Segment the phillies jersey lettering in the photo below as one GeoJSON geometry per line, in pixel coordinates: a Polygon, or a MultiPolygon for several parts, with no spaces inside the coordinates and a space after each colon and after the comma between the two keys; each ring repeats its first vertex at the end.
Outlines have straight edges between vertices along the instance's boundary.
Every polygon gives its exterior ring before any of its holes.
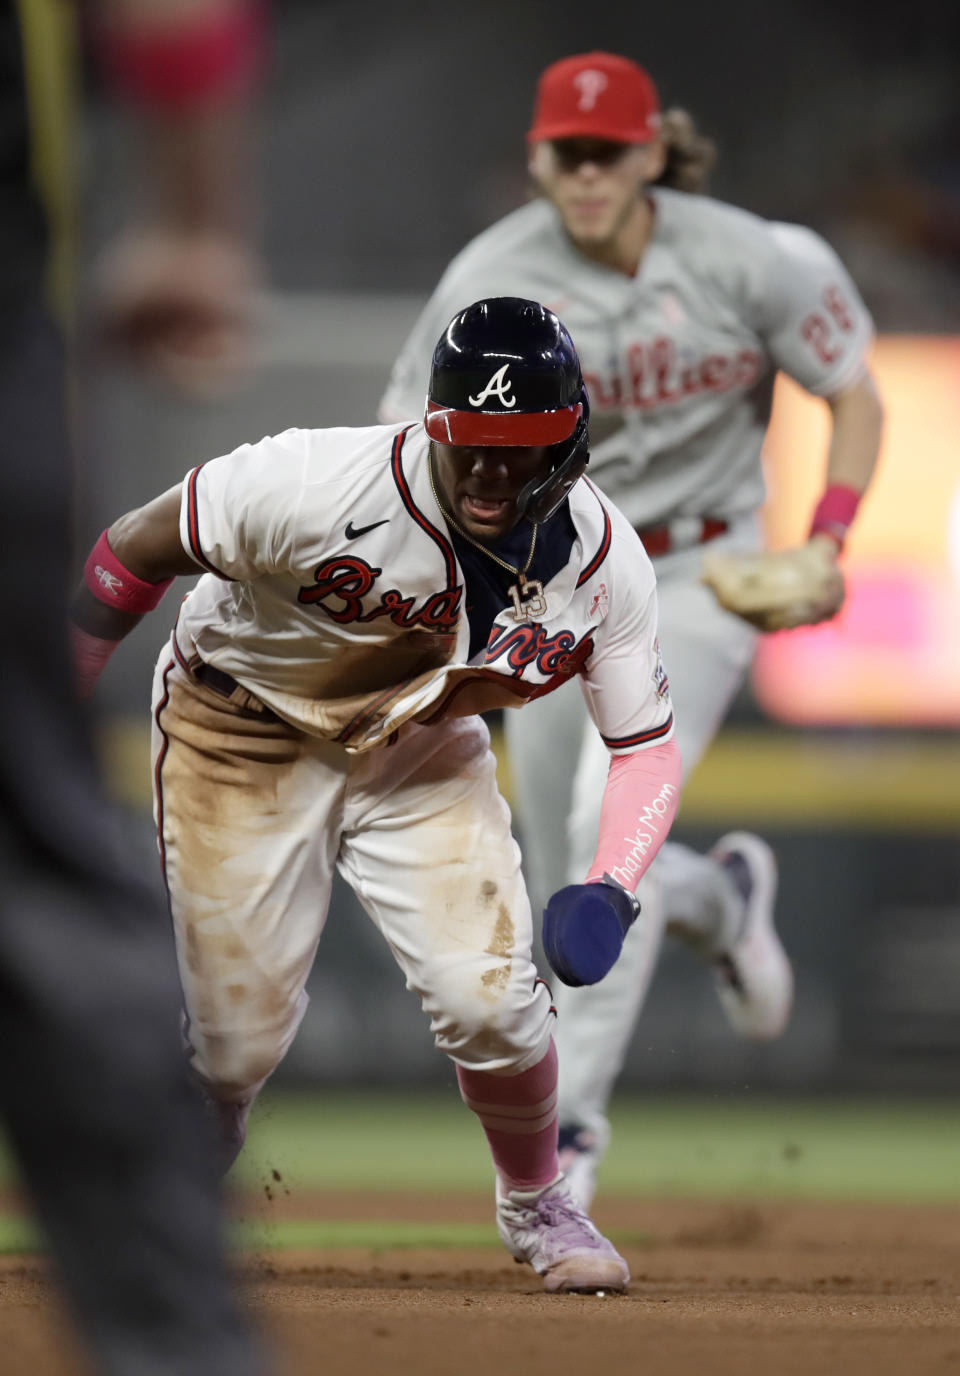
{"type": "Polygon", "coordinates": [[[585,371],[584,376],[591,402],[599,410],[634,408],[648,411],[673,404],[705,391],[723,392],[731,389],[752,387],[763,369],[763,361],[758,351],[745,349],[731,355],[709,354],[693,363],[682,365],[673,339],[661,336],[648,343],[635,342],[627,345],[623,367],[603,373],[585,371]]]}
{"type": "Polygon", "coordinates": [[[635,277],[593,263],[570,244],[554,206],[536,199],[479,234],[451,263],[414,326],[396,364],[379,412],[385,421],[420,418],[434,342],[462,302],[500,293],[538,299],[558,312],[577,347],[592,406],[590,473],[635,526],[651,526],[680,517],[733,519],[761,508],[765,497],[761,453],[772,406],[774,376],[780,369],[817,396],[835,396],[862,376],[872,338],[872,319],[834,251],[817,234],[798,226],[776,224],[709,198],[657,187],[647,189],[655,209],[650,239],[635,277]]]}
{"type": "Polygon", "coordinates": [[[430,482],[427,437],[421,424],[358,429],[292,430],[214,460],[187,475],[183,488],[180,538],[201,567],[210,568],[184,601],[175,636],[182,663],[197,656],[234,677],[240,685],[293,725],[360,751],[385,742],[401,725],[522,704],[578,674],[589,709],[613,750],[627,752],[672,734],[671,703],[656,693],[656,596],[652,567],[628,521],[585,478],[568,496],[570,529],[562,561],[544,583],[544,611],[519,625],[507,609],[494,613],[483,650],[470,659],[470,623],[463,606],[464,576],[430,482]],[[345,532],[356,509],[384,516],[364,534],[364,557],[344,550],[345,532]]]}

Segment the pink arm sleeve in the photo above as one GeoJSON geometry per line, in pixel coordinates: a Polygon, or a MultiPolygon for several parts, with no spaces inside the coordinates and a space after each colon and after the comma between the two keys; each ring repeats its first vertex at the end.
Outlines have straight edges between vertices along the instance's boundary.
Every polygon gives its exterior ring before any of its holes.
{"type": "Polygon", "coordinates": [[[605,873],[632,894],[665,839],[676,813],[680,796],[681,762],[676,741],[669,741],[628,755],[612,757],[602,802],[598,848],[585,882],[601,882],[605,873]]]}

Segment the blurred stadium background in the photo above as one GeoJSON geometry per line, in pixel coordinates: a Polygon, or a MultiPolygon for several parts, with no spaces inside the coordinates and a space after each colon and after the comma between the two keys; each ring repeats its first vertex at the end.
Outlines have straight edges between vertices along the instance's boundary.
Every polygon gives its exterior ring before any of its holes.
{"type": "MultiPolygon", "coordinates": [[[[376,0],[286,0],[275,5],[273,56],[263,107],[259,212],[267,269],[261,369],[244,389],[213,406],[171,400],[85,351],[80,376],[83,455],[80,548],[117,515],[172,484],[194,463],[288,426],[369,423],[399,344],[446,261],[466,240],[526,196],[523,139],[538,71],[563,54],[598,47],[632,54],[655,74],[665,103],[687,105],[721,150],[711,191],[769,217],[805,222],[825,234],[843,255],[877,320],[879,373],[887,389],[889,425],[881,479],[851,548],[851,602],[837,626],[768,643],[756,674],[686,796],[676,832],[700,846],[734,825],[761,828],[777,848],[782,867],[779,921],[799,974],[797,1008],[787,1035],[772,1047],[747,1047],[728,1036],[703,968],[679,951],[666,952],[630,1055],[625,1090],[953,1092],[960,1077],[960,746],[960,471],[956,448],[960,403],[960,106],[957,99],[960,11],[948,3],[924,5],[905,30],[902,6],[880,0],[865,14],[853,0],[774,0],[769,4],[586,7],[571,0],[492,0],[481,6],[383,5],[376,0]]],[[[339,888],[310,986],[311,1008],[276,1083],[299,1086],[426,1086],[453,1081],[377,935],[349,893],[339,888]]],[[[155,869],[148,816],[147,711],[151,670],[172,604],[132,635],[114,658],[97,698],[106,756],[117,795],[132,806],[131,841],[155,869]]],[[[81,187],[79,262],[88,265],[126,204],[125,147],[93,88],[75,132],[81,187]]],[[[823,468],[818,405],[783,391],[771,450],[771,537],[782,541],[806,517],[823,468]]]]}

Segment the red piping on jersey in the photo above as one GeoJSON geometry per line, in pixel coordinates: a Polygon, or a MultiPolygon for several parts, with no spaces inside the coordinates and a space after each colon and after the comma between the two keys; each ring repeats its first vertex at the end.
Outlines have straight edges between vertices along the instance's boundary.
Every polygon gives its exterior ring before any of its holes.
{"type": "Polygon", "coordinates": [[[195,654],[192,660],[188,660],[179,646],[178,635],[179,622],[188,594],[181,599],[171,636],[172,649],[177,662],[187,675],[192,677],[194,667],[198,662],[202,662],[199,654],[195,654]]]}
{"type": "Polygon", "coordinates": [[[372,719],[392,698],[400,695],[408,689],[410,685],[409,680],[400,684],[391,686],[385,689],[370,703],[353,717],[341,730],[334,739],[335,743],[345,743],[372,719]]]}
{"type": "Polygon", "coordinates": [[[191,665],[187,660],[180,649],[177,639],[175,626],[172,639],[172,646],[175,658],[180,666],[188,675],[192,673],[191,665]]]}
{"type": "Polygon", "coordinates": [[[509,678],[494,669],[477,668],[471,672],[469,677],[462,677],[439,702],[429,717],[418,719],[422,725],[432,725],[440,719],[454,700],[465,688],[473,686],[476,682],[491,682],[495,683],[514,696],[526,702],[542,694],[546,685],[534,685],[517,678],[509,678]]]}
{"type": "Polygon", "coordinates": [[[162,781],[162,767],[169,748],[169,737],[161,725],[160,717],[169,702],[170,692],[168,682],[168,677],[176,662],[172,658],[163,671],[163,694],[154,713],[154,720],[163,742],[159,752],[154,770],[154,783],[157,802],[157,821],[158,843],[163,880],[169,904],[170,900],[170,891],[167,876],[166,853],[164,834],[164,811],[162,781]]]}
{"type": "Polygon", "coordinates": [[[548,1012],[557,1018],[557,1010],[553,1000],[553,995],[550,986],[546,980],[538,976],[534,982],[534,991],[540,985],[544,986],[551,1001],[548,1012]]]}
{"type": "Polygon", "coordinates": [[[604,743],[609,749],[622,749],[645,744],[663,737],[668,734],[673,725],[673,717],[672,712],[664,724],[646,731],[622,738],[617,738],[600,735],[604,743]]]}
{"type": "Polygon", "coordinates": [[[408,426],[396,436],[392,446],[391,464],[394,480],[404,505],[414,520],[439,547],[444,557],[446,567],[447,587],[452,590],[456,586],[457,574],[456,560],[452,547],[446,538],[420,511],[414,503],[402,466],[401,458],[405,436],[412,427],[408,426]]]}
{"type": "Polygon", "coordinates": [[[196,560],[209,571],[226,581],[231,581],[207,559],[200,544],[196,489],[198,477],[203,464],[193,470],[188,479],[188,535],[191,552],[196,560]]]}
{"type": "Polygon", "coordinates": [[[588,487],[596,497],[603,513],[604,529],[600,547],[588,565],[581,573],[577,581],[576,587],[580,588],[600,567],[608,554],[612,537],[612,527],[609,515],[595,487],[585,478],[588,487]]]}

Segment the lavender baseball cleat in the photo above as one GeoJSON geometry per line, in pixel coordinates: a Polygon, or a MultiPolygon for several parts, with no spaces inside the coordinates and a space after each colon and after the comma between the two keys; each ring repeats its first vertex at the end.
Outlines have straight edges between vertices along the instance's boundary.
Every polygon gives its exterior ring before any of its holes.
{"type": "Polygon", "coordinates": [[[500,1237],[516,1260],[529,1263],[538,1274],[544,1276],[544,1289],[549,1292],[624,1292],[629,1282],[629,1272],[625,1262],[573,1198],[562,1174],[548,1186],[538,1191],[497,1191],[497,1226],[500,1237]]]}

